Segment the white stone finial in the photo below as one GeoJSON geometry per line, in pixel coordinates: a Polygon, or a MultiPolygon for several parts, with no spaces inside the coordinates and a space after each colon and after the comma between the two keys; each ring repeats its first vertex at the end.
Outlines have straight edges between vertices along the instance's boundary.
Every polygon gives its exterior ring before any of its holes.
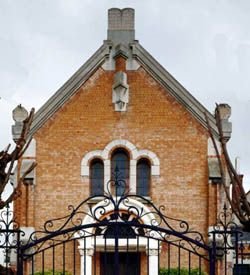
{"type": "Polygon", "coordinates": [[[12,135],[13,139],[15,142],[19,139],[22,132],[23,124],[23,122],[28,116],[29,115],[27,110],[20,104],[12,111],[12,116],[15,123],[16,124],[12,125],[12,135]]]}

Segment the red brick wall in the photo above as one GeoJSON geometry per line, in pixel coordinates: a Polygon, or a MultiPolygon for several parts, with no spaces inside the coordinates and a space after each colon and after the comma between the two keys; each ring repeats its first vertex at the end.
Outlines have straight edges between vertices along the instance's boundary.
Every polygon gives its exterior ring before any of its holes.
{"type": "MultiPolygon", "coordinates": [[[[214,212],[216,191],[208,188],[207,145],[208,134],[198,121],[149,75],[144,69],[140,68],[136,71],[127,71],[129,90],[129,104],[126,112],[115,112],[112,102],[112,88],[115,71],[105,71],[100,68],[58,112],[35,134],[37,145],[36,185],[30,192],[34,199],[34,205],[30,207],[34,210],[29,218],[29,226],[41,227],[45,220],[65,215],[69,204],[76,205],[89,195],[89,187],[87,182],[82,180],[80,176],[80,169],[81,159],[87,152],[104,148],[111,141],[117,139],[125,139],[131,142],[139,149],[147,149],[154,152],[160,160],[160,177],[154,177],[152,183],[151,196],[155,205],[165,205],[167,215],[173,217],[187,220],[192,228],[205,234],[208,228],[209,212],[214,212]]],[[[119,68],[124,68],[120,59],[119,60],[119,68]]],[[[23,207],[21,212],[26,211],[23,207]]]]}

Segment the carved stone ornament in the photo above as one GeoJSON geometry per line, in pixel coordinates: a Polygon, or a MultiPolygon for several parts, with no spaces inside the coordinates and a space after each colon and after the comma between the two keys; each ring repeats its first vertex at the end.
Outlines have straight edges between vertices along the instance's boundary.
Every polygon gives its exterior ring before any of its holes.
{"type": "Polygon", "coordinates": [[[22,131],[23,126],[23,122],[28,116],[29,115],[27,110],[20,104],[12,111],[12,116],[15,123],[16,124],[12,125],[12,137],[15,142],[20,138],[22,131]]]}
{"type": "Polygon", "coordinates": [[[127,105],[129,101],[129,87],[127,83],[127,77],[126,73],[122,72],[117,72],[115,75],[115,77],[112,94],[112,103],[114,103],[115,109],[115,111],[119,111],[122,112],[127,110],[127,105]]]}

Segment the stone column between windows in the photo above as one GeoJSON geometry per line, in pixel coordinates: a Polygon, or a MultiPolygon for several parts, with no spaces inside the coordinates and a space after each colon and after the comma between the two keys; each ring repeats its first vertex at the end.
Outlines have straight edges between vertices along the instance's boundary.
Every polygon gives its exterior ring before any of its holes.
{"type": "Polygon", "coordinates": [[[106,184],[110,181],[111,177],[111,162],[108,158],[107,160],[104,160],[104,191],[106,194],[108,190],[107,189],[107,185],[109,184],[106,184]]]}
{"type": "Polygon", "coordinates": [[[81,275],[91,275],[92,273],[92,257],[94,253],[94,249],[93,248],[89,248],[83,249],[85,248],[79,248],[80,256],[81,275]]]}
{"type": "Polygon", "coordinates": [[[158,260],[159,254],[157,253],[159,253],[158,249],[150,249],[146,252],[148,253],[149,269],[149,275],[153,275],[158,274],[159,270],[158,269],[158,260]]]}
{"type": "Polygon", "coordinates": [[[132,194],[136,194],[136,165],[137,161],[135,160],[130,160],[130,188],[129,186],[130,190],[131,195],[132,194]]]}

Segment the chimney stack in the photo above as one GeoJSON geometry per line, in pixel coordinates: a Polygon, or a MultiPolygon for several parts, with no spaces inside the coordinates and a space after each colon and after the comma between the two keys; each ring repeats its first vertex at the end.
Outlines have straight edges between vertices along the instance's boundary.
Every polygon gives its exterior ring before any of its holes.
{"type": "Polygon", "coordinates": [[[133,42],[135,38],[134,21],[135,16],[134,15],[134,9],[130,8],[119,9],[117,8],[112,8],[108,10],[108,40],[111,40],[115,45],[122,44],[128,44],[131,42],[133,42]]]}

